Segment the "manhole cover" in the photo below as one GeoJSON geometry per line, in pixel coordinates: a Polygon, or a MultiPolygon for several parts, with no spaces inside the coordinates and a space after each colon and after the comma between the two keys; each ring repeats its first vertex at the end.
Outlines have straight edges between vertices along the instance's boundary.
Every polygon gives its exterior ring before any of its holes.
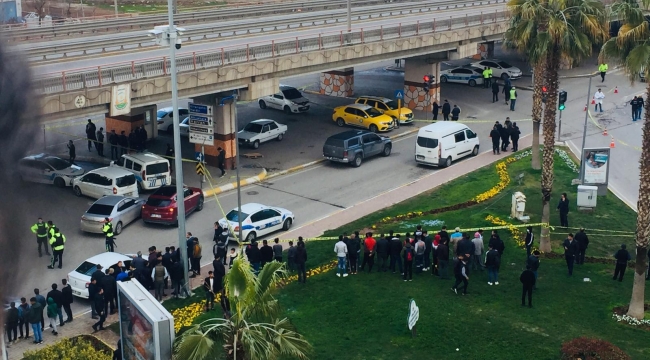
{"type": "Polygon", "coordinates": [[[245,193],[248,195],[256,195],[260,194],[256,191],[249,191],[245,193]]]}

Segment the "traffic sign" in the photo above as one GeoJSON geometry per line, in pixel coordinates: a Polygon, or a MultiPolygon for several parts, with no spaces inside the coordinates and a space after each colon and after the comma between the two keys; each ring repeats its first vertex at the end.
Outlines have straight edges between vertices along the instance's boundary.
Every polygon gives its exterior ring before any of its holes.
{"type": "Polygon", "coordinates": [[[394,95],[395,99],[404,100],[404,91],[402,90],[395,90],[394,95]]]}
{"type": "Polygon", "coordinates": [[[209,116],[211,117],[213,113],[213,109],[212,106],[199,104],[189,103],[189,112],[195,114],[200,114],[205,116],[209,116]]]}
{"type": "Polygon", "coordinates": [[[215,132],[214,131],[213,127],[209,127],[195,126],[190,125],[189,128],[189,132],[193,133],[206,134],[212,134],[215,132]]]}
{"type": "Polygon", "coordinates": [[[196,166],[196,173],[199,175],[206,175],[207,171],[207,170],[202,162],[198,162],[196,166]]]}
{"type": "Polygon", "coordinates": [[[214,145],[214,139],[213,135],[207,134],[203,134],[190,132],[189,135],[189,142],[191,143],[207,145],[214,145]]]}
{"type": "Polygon", "coordinates": [[[195,151],[195,159],[199,162],[203,162],[204,160],[204,156],[202,152],[197,151],[196,153],[195,151]]]}
{"type": "Polygon", "coordinates": [[[189,120],[189,125],[209,126],[213,126],[213,121],[212,117],[201,116],[197,115],[190,115],[189,120]]]}

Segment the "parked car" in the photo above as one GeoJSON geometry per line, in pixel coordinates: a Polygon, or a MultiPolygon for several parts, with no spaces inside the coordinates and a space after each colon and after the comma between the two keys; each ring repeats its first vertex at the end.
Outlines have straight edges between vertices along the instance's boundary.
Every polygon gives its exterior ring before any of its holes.
{"type": "Polygon", "coordinates": [[[101,265],[103,269],[107,269],[116,265],[120,261],[122,261],[125,268],[128,270],[134,257],[130,255],[126,255],[114,252],[105,252],[87,259],[83,262],[74,270],[68,273],[67,278],[68,282],[71,286],[73,295],[78,297],[87,299],[89,297],[88,288],[90,284],[92,275],[97,269],[97,265],[101,265]]]}
{"type": "Polygon", "coordinates": [[[457,67],[452,69],[444,70],[440,71],[440,83],[446,83],[448,82],[453,83],[457,83],[466,84],[472,87],[476,86],[477,84],[482,85],[483,83],[483,78],[482,73],[483,69],[471,66],[464,67],[457,67]]]}
{"type": "MultiPolygon", "coordinates": [[[[173,132],[173,107],[165,107],[167,108],[162,108],[157,111],[157,127],[159,131],[165,131],[169,133],[173,132]]],[[[179,108],[179,119],[185,119],[189,114],[189,110],[184,108],[179,108]]]]}
{"type": "Polygon", "coordinates": [[[415,145],[415,161],[420,164],[444,167],[451,166],[452,161],[459,159],[466,156],[474,156],[478,155],[480,143],[477,134],[464,124],[453,121],[454,122],[439,122],[425,126],[419,130],[415,145]]]}
{"type": "Polygon", "coordinates": [[[145,152],[144,153],[124,154],[116,161],[111,161],[110,166],[121,168],[130,172],[135,175],[139,192],[143,190],[155,189],[166,185],[171,184],[171,178],[170,165],[168,160],[153,153],[145,152]]]}
{"type": "Polygon", "coordinates": [[[496,59],[487,59],[472,63],[471,62],[471,66],[476,67],[483,69],[487,66],[493,70],[492,76],[503,79],[509,78],[512,79],[519,79],[522,75],[522,71],[518,68],[504,61],[496,59]]]}
{"type": "Polygon", "coordinates": [[[370,130],[372,132],[385,132],[393,129],[394,125],[393,119],[388,115],[383,114],[382,112],[369,105],[355,104],[349,104],[351,105],[340,106],[335,108],[332,117],[338,126],[342,127],[345,125],[359,127],[370,130]]]}
{"type": "Polygon", "coordinates": [[[280,92],[273,95],[262,97],[264,98],[259,99],[258,103],[261,109],[265,109],[269,108],[274,109],[283,110],[286,114],[299,113],[308,111],[310,107],[309,100],[305,98],[299,90],[294,87],[284,85],[280,85],[280,92]]]}
{"type": "Polygon", "coordinates": [[[351,130],[328,137],[323,147],[323,156],[328,160],[335,162],[348,163],[355,167],[359,167],[365,159],[376,155],[389,156],[392,150],[392,142],[390,138],[381,136],[367,131],[351,130]]]}
{"type": "Polygon", "coordinates": [[[399,107],[397,101],[382,97],[362,96],[357,99],[355,103],[369,105],[389,116],[395,121],[399,121],[399,125],[412,123],[414,119],[413,111],[405,106],[404,101],[399,107]]]}
{"type": "Polygon", "coordinates": [[[94,202],[81,218],[80,225],[82,231],[93,233],[102,233],[102,229],[104,224],[105,218],[110,218],[113,225],[114,235],[118,235],[122,232],[123,227],[140,217],[142,208],[144,201],[142,200],[120,196],[106,196],[94,202]]]}
{"type": "Polygon", "coordinates": [[[84,175],[73,179],[73,190],[76,196],[87,196],[93,198],[98,199],[104,196],[113,195],[122,195],[128,197],[138,197],[139,195],[136,178],[130,171],[116,167],[105,167],[89,171],[84,175]]]}
{"type": "MultiPolygon", "coordinates": [[[[290,229],[295,219],[294,214],[289,210],[277,207],[272,207],[256,203],[249,203],[241,206],[242,229],[242,236],[246,242],[250,242],[258,238],[276,231],[282,230],[286,231],[290,229]]],[[[227,213],[225,217],[219,220],[219,224],[224,228],[231,229],[230,234],[232,240],[239,231],[239,210],[236,208],[227,213]]]]}
{"type": "Polygon", "coordinates": [[[58,157],[45,154],[38,154],[25,157],[18,162],[18,170],[22,180],[32,182],[49,184],[53,184],[58,187],[72,186],[73,179],[84,174],[85,170],[80,167],[58,157]]]}
{"type": "MultiPolygon", "coordinates": [[[[178,222],[176,186],[163,186],[150,195],[146,202],[142,207],[141,217],[145,223],[154,223],[178,226],[178,222]]],[[[202,211],[204,204],[204,196],[201,189],[192,187],[184,187],[184,203],[186,216],[195,211],[202,211]]]]}
{"type": "Polygon", "coordinates": [[[238,132],[238,140],[241,145],[245,145],[257,149],[261,143],[275,139],[276,140],[281,141],[284,135],[287,131],[287,126],[268,119],[253,120],[245,126],[244,129],[238,132]]]}

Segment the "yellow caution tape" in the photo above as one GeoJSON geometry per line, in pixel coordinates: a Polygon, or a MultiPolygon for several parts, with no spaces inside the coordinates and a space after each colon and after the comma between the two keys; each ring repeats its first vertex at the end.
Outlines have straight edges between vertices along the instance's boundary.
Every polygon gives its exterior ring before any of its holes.
{"type": "MultiPolygon", "coordinates": [[[[462,123],[494,123],[497,121],[503,122],[504,120],[505,119],[497,120],[480,120],[464,119],[460,119],[458,120],[448,120],[451,121],[456,121],[462,123]]],[[[415,119],[414,122],[427,122],[431,123],[442,122],[446,120],[433,120],[429,119],[425,120],[419,119],[415,119]]],[[[532,121],[534,120],[530,118],[526,118],[524,119],[510,119],[511,122],[525,122],[532,121]]]]}

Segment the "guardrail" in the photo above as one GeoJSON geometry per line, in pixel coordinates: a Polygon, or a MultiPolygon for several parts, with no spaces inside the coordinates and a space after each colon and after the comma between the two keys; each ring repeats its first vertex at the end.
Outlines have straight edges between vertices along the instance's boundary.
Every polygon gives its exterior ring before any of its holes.
{"type": "MultiPolygon", "coordinates": [[[[199,26],[186,29],[182,39],[185,43],[204,40],[214,37],[224,37],[237,35],[238,32],[257,33],[265,33],[264,29],[270,28],[274,31],[285,29],[300,28],[307,26],[327,26],[328,20],[338,24],[346,11],[337,11],[327,15],[315,15],[298,17],[294,20],[283,19],[261,23],[257,21],[249,21],[238,24],[212,25],[199,26]],[[321,22],[325,23],[315,25],[321,22]]],[[[63,44],[26,44],[19,48],[31,58],[40,57],[44,60],[57,56],[69,57],[71,54],[86,55],[88,51],[98,51],[105,52],[109,49],[124,50],[124,46],[155,46],[154,42],[145,34],[139,32],[120,35],[103,40],[73,39],[63,44]]],[[[418,4],[403,6],[397,10],[392,10],[393,6],[370,11],[362,10],[353,12],[352,20],[357,21],[365,19],[380,18],[386,16],[398,16],[467,7],[489,5],[491,1],[482,1],[462,4],[455,0],[435,2],[433,6],[418,4]]]]}
{"type": "MultiPolygon", "coordinates": [[[[178,73],[188,72],[272,58],[280,56],[323,50],[359,44],[402,38],[484,24],[492,24],[509,19],[509,12],[496,12],[494,13],[459,17],[405,25],[398,23],[384,26],[353,29],[350,33],[343,31],[332,33],[323,33],[302,38],[296,37],[219,48],[207,51],[179,54],[176,59],[178,73]]],[[[35,81],[35,89],[44,95],[88,88],[94,88],[119,83],[154,77],[167,76],[170,70],[170,59],[166,57],[155,58],[73,70],[38,76],[35,81]]]]}
{"type": "MultiPolygon", "coordinates": [[[[24,27],[13,27],[3,32],[6,38],[13,41],[40,38],[64,37],[73,34],[94,34],[100,32],[106,33],[126,29],[149,29],[156,25],[165,25],[168,21],[167,15],[140,15],[126,18],[77,23],[53,22],[52,26],[34,28],[24,27]]],[[[234,7],[214,9],[206,9],[202,11],[183,12],[175,15],[176,25],[224,20],[236,18],[241,18],[321,10],[326,10],[334,8],[347,8],[347,0],[315,0],[303,3],[298,2],[275,4],[268,4],[256,6],[234,7]]],[[[389,1],[383,0],[353,0],[352,3],[355,7],[382,4],[389,1]]],[[[392,0],[391,3],[402,3],[414,2],[418,0],[392,0]]]]}

